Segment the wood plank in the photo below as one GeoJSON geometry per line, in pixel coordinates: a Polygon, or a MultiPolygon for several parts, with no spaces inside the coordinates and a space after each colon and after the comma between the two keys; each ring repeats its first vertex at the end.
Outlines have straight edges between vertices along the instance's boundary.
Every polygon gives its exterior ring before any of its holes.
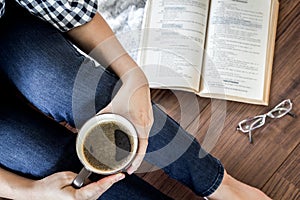
{"type": "Polygon", "coordinates": [[[273,175],[269,181],[265,184],[264,189],[266,193],[273,197],[275,199],[284,199],[295,200],[300,199],[300,178],[299,180],[300,174],[300,143],[296,148],[290,155],[287,160],[283,163],[279,170],[273,175]]]}
{"type": "Polygon", "coordinates": [[[203,198],[197,196],[188,188],[177,181],[168,177],[162,170],[158,170],[158,171],[147,173],[141,176],[144,180],[148,182],[155,187],[161,191],[162,191],[170,197],[176,200],[188,199],[191,200],[203,200],[203,198]]]}
{"type": "Polygon", "coordinates": [[[291,154],[288,158],[283,164],[278,171],[278,173],[282,175],[287,180],[298,188],[300,189],[300,178],[299,180],[300,174],[300,143],[296,148],[291,154]]]}
{"type": "Polygon", "coordinates": [[[284,33],[285,36],[289,36],[285,31],[289,26],[291,21],[299,19],[297,17],[298,14],[299,16],[299,4],[300,2],[296,0],[295,1],[285,0],[279,0],[280,4],[279,5],[279,13],[277,33],[276,47],[277,47],[278,39],[279,38],[281,38],[284,33]]]}
{"type": "Polygon", "coordinates": [[[272,197],[273,200],[299,200],[300,198],[300,192],[299,187],[297,187],[284,179],[285,178],[280,175],[281,174],[275,173],[275,175],[270,179],[268,183],[263,189],[265,192],[267,194],[272,197]]]}
{"type": "Polygon", "coordinates": [[[156,104],[170,116],[179,123],[180,123],[183,128],[186,128],[193,120],[199,116],[202,111],[211,101],[210,99],[200,98],[202,99],[198,98],[195,94],[179,91],[173,90],[156,90],[152,89],[151,92],[152,97],[152,101],[156,104]]]}
{"type": "MultiPolygon", "coordinates": [[[[282,21],[278,26],[279,35],[277,36],[275,53],[273,70],[272,79],[271,94],[270,98],[272,103],[280,100],[281,99],[288,98],[292,90],[299,85],[299,81],[300,67],[299,69],[300,60],[299,53],[294,52],[300,52],[300,24],[299,17],[300,3],[294,0],[293,3],[286,5],[286,2],[283,3],[281,10],[282,11],[279,16],[279,21],[282,21]],[[292,9],[290,10],[284,10],[286,9],[292,9]],[[294,5],[292,8],[291,4],[294,5]],[[297,4],[295,5],[295,1],[297,4]]],[[[295,95],[299,94],[299,90],[293,90],[295,95]]]]}
{"type": "Polygon", "coordinates": [[[300,198],[300,192],[299,187],[297,187],[284,179],[280,174],[276,173],[275,174],[270,180],[267,185],[263,190],[275,200],[286,200],[284,199],[293,200],[299,200],[300,198]]]}

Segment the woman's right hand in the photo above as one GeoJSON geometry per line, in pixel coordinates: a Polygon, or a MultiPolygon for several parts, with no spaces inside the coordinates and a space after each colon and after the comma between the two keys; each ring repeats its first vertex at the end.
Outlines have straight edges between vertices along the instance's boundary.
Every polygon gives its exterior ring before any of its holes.
{"type": "Polygon", "coordinates": [[[108,176],[96,182],[87,185],[79,189],[72,188],[72,182],[76,176],[76,174],[72,172],[60,172],[55,174],[54,174],[40,180],[34,181],[32,189],[28,197],[24,195],[24,199],[41,200],[39,199],[48,200],[54,200],[52,199],[61,200],[94,200],[98,199],[101,195],[115,183],[122,179],[126,176],[120,173],[114,175],[108,176]]]}

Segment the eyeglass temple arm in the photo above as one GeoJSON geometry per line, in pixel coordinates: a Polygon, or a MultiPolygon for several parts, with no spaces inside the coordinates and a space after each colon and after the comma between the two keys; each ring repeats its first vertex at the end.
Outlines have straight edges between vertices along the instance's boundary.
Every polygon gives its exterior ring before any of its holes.
{"type": "Polygon", "coordinates": [[[297,117],[296,114],[292,113],[293,112],[288,112],[287,114],[292,117],[295,118],[297,117]]]}
{"type": "Polygon", "coordinates": [[[249,141],[252,145],[253,143],[253,139],[252,134],[250,129],[248,133],[249,137],[249,141]]]}

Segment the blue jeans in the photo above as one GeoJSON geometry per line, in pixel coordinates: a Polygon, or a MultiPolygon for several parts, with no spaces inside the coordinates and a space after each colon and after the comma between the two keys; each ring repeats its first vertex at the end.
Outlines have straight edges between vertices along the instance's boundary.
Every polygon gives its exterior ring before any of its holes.
{"type": "MultiPolygon", "coordinates": [[[[76,136],[57,122],[64,121],[74,126],[72,103],[73,89],[78,71],[81,65],[93,74],[99,73],[102,75],[96,89],[95,99],[89,97],[80,99],[82,107],[95,102],[96,110],[100,110],[108,104],[112,98],[118,78],[114,73],[101,67],[95,67],[93,62],[86,62],[86,58],[76,50],[64,35],[47,23],[33,16],[23,9],[9,1],[6,10],[6,14],[0,20],[0,63],[1,85],[8,92],[2,92],[0,106],[0,167],[4,168],[26,177],[39,179],[59,171],[73,171],[78,173],[82,166],[77,157],[75,149],[75,142],[76,136]],[[26,101],[38,108],[33,110],[26,101]],[[20,93],[17,99],[15,93],[20,93]]],[[[216,190],[223,179],[224,169],[220,161],[204,151],[196,140],[153,103],[154,123],[150,133],[149,144],[145,160],[161,168],[171,177],[186,185],[199,196],[208,196],[216,190]]],[[[165,199],[169,198],[135,175],[131,175],[109,189],[100,199],[165,199]]],[[[83,122],[93,115],[86,114],[80,118],[83,122]]]]}

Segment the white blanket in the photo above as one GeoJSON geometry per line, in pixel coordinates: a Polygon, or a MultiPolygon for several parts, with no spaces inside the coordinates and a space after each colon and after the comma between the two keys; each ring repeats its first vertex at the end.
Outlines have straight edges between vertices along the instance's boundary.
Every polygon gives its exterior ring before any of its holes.
{"type": "Polygon", "coordinates": [[[98,11],[106,20],[115,33],[117,33],[140,29],[142,21],[145,4],[146,0],[100,0],[99,3],[99,7],[98,11]]]}

